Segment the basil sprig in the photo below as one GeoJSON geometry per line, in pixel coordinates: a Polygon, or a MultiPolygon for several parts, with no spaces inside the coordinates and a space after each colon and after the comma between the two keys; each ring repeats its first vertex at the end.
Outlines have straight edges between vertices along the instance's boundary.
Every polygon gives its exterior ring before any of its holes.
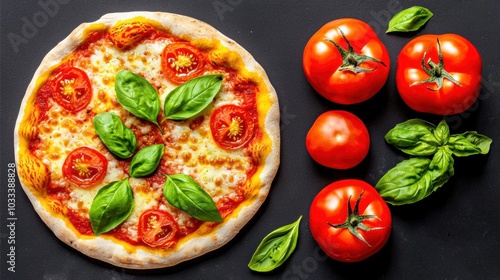
{"type": "Polygon", "coordinates": [[[463,157],[478,154],[488,154],[492,139],[473,131],[451,135],[447,124],[443,119],[437,127],[428,122],[418,119],[412,119],[397,125],[386,134],[385,140],[408,155],[416,156],[398,164],[387,172],[376,184],[376,188],[387,203],[394,205],[412,204],[423,199],[442,186],[455,174],[453,156],[463,157]]]}
{"type": "Polygon", "coordinates": [[[164,104],[164,119],[169,119],[178,121],[187,119],[199,113],[209,105],[220,90],[222,83],[223,75],[219,74],[215,74],[209,75],[202,76],[192,79],[176,88],[169,93],[165,99],[164,104]]]}
{"type": "Polygon", "coordinates": [[[424,7],[418,6],[414,6],[407,9],[403,10],[399,12],[389,21],[388,26],[386,33],[395,32],[404,32],[415,31],[421,28],[434,14],[428,9],[424,7]]]}
{"type": "Polygon", "coordinates": [[[118,101],[124,108],[137,117],[147,120],[153,123],[163,132],[157,120],[160,109],[160,102],[158,94],[156,90],[146,79],[135,73],[125,70],[121,70],[116,74],[115,81],[115,89],[118,101]]]}
{"type": "Polygon", "coordinates": [[[123,180],[113,182],[101,188],[94,198],[91,205],[89,214],[91,226],[94,234],[98,235],[112,230],[126,220],[133,210],[134,202],[132,191],[128,178],[123,180]]]}
{"type": "Polygon", "coordinates": [[[268,234],[261,242],[254,253],[248,265],[251,270],[259,272],[269,272],[282,265],[286,261],[296,248],[299,232],[299,226],[302,216],[300,216],[295,222],[281,227],[268,234]]]}
{"type": "Polygon", "coordinates": [[[164,152],[164,144],[154,144],[156,145],[151,145],[141,149],[132,159],[130,165],[130,175],[135,178],[144,177],[150,175],[155,172],[159,164],[164,152]]]}
{"type": "Polygon", "coordinates": [[[133,131],[124,125],[117,114],[110,112],[102,113],[95,116],[93,120],[94,127],[100,139],[112,154],[119,158],[124,159],[131,157],[136,150],[137,142],[133,131]]]}
{"type": "Polygon", "coordinates": [[[191,216],[199,220],[205,221],[222,222],[223,220],[211,196],[194,180],[190,176],[183,174],[174,174],[176,175],[167,176],[164,186],[164,195],[167,201],[173,206],[187,213],[191,216]]]}

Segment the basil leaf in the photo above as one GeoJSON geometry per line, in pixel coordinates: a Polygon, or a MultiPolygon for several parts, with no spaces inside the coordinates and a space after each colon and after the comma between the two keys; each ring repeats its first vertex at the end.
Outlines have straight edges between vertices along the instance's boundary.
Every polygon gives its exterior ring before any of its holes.
{"type": "Polygon", "coordinates": [[[121,181],[113,182],[101,188],[93,199],[89,213],[91,226],[94,234],[98,235],[110,231],[126,220],[133,210],[134,203],[132,191],[128,178],[121,181]]]}
{"type": "Polygon", "coordinates": [[[111,112],[97,114],[93,119],[94,128],[100,139],[112,154],[119,158],[124,159],[131,157],[135,151],[137,145],[136,138],[133,132],[123,124],[119,116],[111,112]]]}
{"type": "Polygon", "coordinates": [[[300,216],[298,220],[291,224],[283,226],[269,233],[261,242],[254,253],[248,265],[251,270],[259,272],[268,272],[282,265],[286,261],[296,248],[299,232],[299,226],[302,216],[300,216]]]}
{"type": "Polygon", "coordinates": [[[165,99],[164,104],[164,109],[165,119],[180,120],[185,120],[199,113],[209,105],[221,88],[222,84],[223,75],[219,74],[215,74],[213,75],[206,75],[195,78],[181,85],[170,92],[165,99]]]}
{"type": "Polygon", "coordinates": [[[433,155],[437,150],[440,145],[440,141],[434,136],[435,127],[434,125],[425,121],[418,119],[412,119],[399,124],[398,124],[385,135],[385,139],[387,143],[394,145],[394,146],[407,154],[417,156],[426,156],[433,155]]]}
{"type": "Polygon", "coordinates": [[[201,186],[189,176],[184,174],[177,174],[175,175],[167,176],[164,186],[164,195],[167,201],[173,206],[187,213],[191,216],[199,220],[205,221],[222,222],[223,220],[213,200],[207,192],[201,188],[201,186]]]}
{"type": "Polygon", "coordinates": [[[445,149],[439,149],[434,155],[432,160],[425,158],[411,158],[398,164],[384,175],[375,186],[379,193],[386,202],[393,205],[401,205],[415,203],[425,198],[444,184],[454,174],[454,170],[453,166],[454,162],[450,152],[445,149]]]}
{"type": "Polygon", "coordinates": [[[433,157],[431,162],[429,166],[429,173],[431,174],[432,184],[432,191],[435,191],[447,182],[454,174],[454,160],[452,154],[449,150],[442,148],[444,149],[439,149],[433,157]]]}
{"type": "Polygon", "coordinates": [[[442,120],[438,125],[434,131],[434,135],[441,145],[446,145],[450,137],[450,133],[449,128],[446,122],[447,121],[442,120]]]}
{"type": "Polygon", "coordinates": [[[432,181],[431,174],[427,171],[429,170],[430,160],[426,158],[412,158],[403,161],[387,172],[378,182],[375,187],[386,202],[393,205],[397,205],[410,204],[418,201],[428,196],[432,191],[432,181]]]}
{"type": "Polygon", "coordinates": [[[159,164],[164,152],[164,144],[157,144],[155,145],[148,146],[138,151],[131,161],[130,166],[130,175],[135,178],[147,176],[155,172],[159,164]]]}
{"type": "Polygon", "coordinates": [[[474,131],[471,131],[460,134],[452,135],[448,144],[448,147],[452,153],[456,156],[462,157],[477,154],[486,154],[489,152],[492,139],[484,135],[479,134],[474,131]]]}
{"type": "Polygon", "coordinates": [[[388,26],[386,33],[395,32],[404,32],[415,31],[421,28],[434,14],[428,9],[424,7],[418,6],[413,6],[413,7],[403,10],[399,12],[389,21],[388,26]]]}
{"type": "Polygon", "coordinates": [[[158,123],[157,119],[160,109],[160,102],[158,94],[156,90],[147,80],[135,73],[125,70],[121,70],[116,74],[115,81],[115,89],[118,101],[124,108],[137,117],[147,120],[153,123],[162,131],[162,130],[158,123]]]}

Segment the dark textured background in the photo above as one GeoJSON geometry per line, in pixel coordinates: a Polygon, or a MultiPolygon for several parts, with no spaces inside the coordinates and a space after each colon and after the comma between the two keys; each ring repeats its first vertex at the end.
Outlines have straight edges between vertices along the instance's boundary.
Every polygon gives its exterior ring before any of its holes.
{"type": "Polygon", "coordinates": [[[1,15],[0,162],[0,215],[1,248],[0,265],[2,279],[309,279],[359,279],[363,276],[373,279],[500,279],[500,211],[499,132],[500,84],[500,3],[493,0],[463,1],[381,1],[377,0],[323,1],[254,1],[247,0],[183,1],[116,1],[41,0],[37,1],[1,1],[1,15]],[[161,11],[183,14],[205,21],[246,48],[266,70],[279,96],[281,112],[282,152],[280,168],[267,201],[251,222],[230,242],[219,250],[172,268],[148,271],[137,271],[121,269],[90,259],[59,241],[38,217],[18,183],[16,197],[16,273],[7,271],[7,176],[8,163],[14,162],[13,131],[21,100],[34,72],[45,54],[82,22],[93,21],[106,13],[136,10],[161,11]],[[489,155],[455,159],[456,175],[438,191],[423,201],[409,206],[391,207],[393,218],[393,232],[387,244],[378,254],[361,263],[345,264],[325,258],[310,234],[307,215],[311,201],[322,188],[333,181],[346,178],[360,178],[374,185],[383,174],[406,156],[384,143],[383,135],[396,124],[410,118],[419,117],[437,124],[442,117],[417,113],[409,109],[401,100],[395,88],[394,74],[397,54],[412,37],[429,33],[458,33],[472,41],[483,57],[483,86],[480,98],[473,108],[463,114],[447,118],[454,134],[474,129],[491,137],[494,141],[489,155]],[[314,92],[303,75],[301,61],[303,48],[311,35],[325,23],[342,17],[354,17],[370,23],[388,48],[391,56],[391,72],[386,86],[372,99],[362,104],[351,106],[340,106],[327,101],[314,92]],[[314,163],[307,153],[304,143],[306,133],[317,116],[328,109],[346,109],[358,115],[367,124],[372,140],[370,153],[362,164],[349,171],[328,170],[314,163]],[[246,266],[254,250],[265,235],[278,227],[295,221],[299,215],[304,215],[297,250],[282,267],[273,272],[265,274],[252,273],[246,266]],[[384,31],[390,18],[395,12],[414,5],[423,5],[436,14],[421,31],[403,35],[386,35],[384,31]],[[21,35],[26,21],[38,24],[36,31],[26,34],[24,43],[15,48],[8,38],[9,33],[21,35]],[[49,14],[43,8],[43,3],[53,3],[49,14]]]}

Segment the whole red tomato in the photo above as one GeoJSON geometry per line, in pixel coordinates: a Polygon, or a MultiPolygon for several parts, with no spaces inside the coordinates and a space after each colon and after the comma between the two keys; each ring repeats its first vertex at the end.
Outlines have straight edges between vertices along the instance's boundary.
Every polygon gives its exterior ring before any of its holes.
{"type": "Polygon", "coordinates": [[[379,251],[386,243],[390,235],[392,224],[392,219],[390,211],[386,203],[372,186],[362,180],[348,179],[335,182],[327,186],[317,194],[312,203],[310,210],[310,229],[313,237],[327,255],[336,260],[346,262],[354,262],[364,260],[379,251]]]}
{"type": "Polygon", "coordinates": [[[352,104],[364,101],[375,95],[384,85],[388,77],[390,66],[390,61],[387,49],[370,26],[362,21],[350,18],[345,18],[332,21],[320,28],[310,39],[305,47],[303,55],[303,69],[308,80],[315,90],[330,101],[342,104],[352,104]]]}
{"type": "Polygon", "coordinates": [[[351,168],[359,164],[365,158],[368,153],[370,145],[370,139],[368,131],[364,123],[355,115],[349,112],[341,110],[331,110],[320,115],[313,124],[306,137],[306,148],[311,157],[317,162],[322,165],[330,168],[341,169],[346,169],[351,168]]]}
{"type": "Polygon", "coordinates": [[[442,115],[451,115],[463,112],[473,105],[479,95],[481,83],[482,61],[479,53],[469,40],[455,34],[446,34],[442,35],[422,35],[410,41],[402,50],[398,56],[396,74],[396,82],[399,93],[408,106],[417,111],[442,115]]]}

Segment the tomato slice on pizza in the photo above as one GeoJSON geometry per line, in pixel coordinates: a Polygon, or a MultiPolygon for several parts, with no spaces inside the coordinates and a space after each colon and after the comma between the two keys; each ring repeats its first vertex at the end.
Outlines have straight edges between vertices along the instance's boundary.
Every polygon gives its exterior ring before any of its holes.
{"type": "Polygon", "coordinates": [[[251,140],[254,132],[255,122],[253,117],[242,107],[235,105],[225,105],[216,109],[211,116],[210,124],[212,136],[220,147],[227,149],[235,149],[243,147],[251,140]]]}
{"type": "Polygon", "coordinates": [[[163,50],[161,58],[162,73],[171,81],[178,84],[183,83],[200,75],[204,69],[204,61],[202,53],[194,46],[186,42],[175,42],[167,45],[163,50]]]}
{"type": "Polygon", "coordinates": [[[178,230],[177,224],[173,218],[168,212],[156,209],[146,210],[139,218],[138,230],[138,234],[141,240],[148,245],[152,247],[165,247],[171,241],[172,245],[178,230]]]}
{"type": "Polygon", "coordinates": [[[62,167],[63,177],[71,183],[79,187],[85,188],[94,186],[102,181],[105,175],[106,175],[108,162],[106,158],[99,152],[91,148],[85,147],[80,147],[69,153],[62,167]]]}
{"type": "Polygon", "coordinates": [[[52,93],[52,97],[57,103],[70,112],[77,112],[87,107],[92,97],[92,86],[86,73],[82,70],[75,67],[65,66],[59,68],[53,76],[50,82],[50,86],[52,93]]]}

